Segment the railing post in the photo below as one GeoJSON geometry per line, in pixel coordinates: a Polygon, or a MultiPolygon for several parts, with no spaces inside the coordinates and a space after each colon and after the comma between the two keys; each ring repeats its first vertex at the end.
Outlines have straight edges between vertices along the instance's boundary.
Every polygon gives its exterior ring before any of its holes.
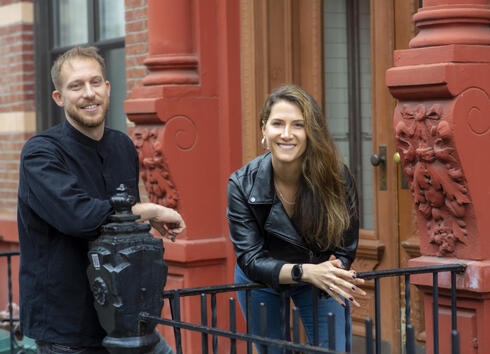
{"type": "Polygon", "coordinates": [[[380,304],[380,295],[379,278],[375,277],[375,316],[376,338],[376,354],[381,354],[381,325],[380,304]]]}
{"type": "MultiPolygon", "coordinates": [[[[230,328],[230,332],[235,333],[236,333],[236,302],[235,300],[232,296],[229,300],[229,316],[230,328]]],[[[236,354],[236,339],[232,338],[230,340],[230,354],[236,354]]]]}
{"type": "Polygon", "coordinates": [[[351,318],[351,307],[350,302],[346,301],[345,310],[345,316],[344,314],[345,320],[345,326],[346,346],[345,351],[349,353],[352,349],[351,350],[352,344],[352,339],[351,318]]]}
{"type": "MultiPolygon", "coordinates": [[[[211,294],[211,300],[212,320],[212,326],[213,328],[217,328],[217,309],[216,298],[216,294],[212,293],[214,294],[211,294]]],[[[213,353],[216,354],[218,353],[218,344],[217,337],[213,334],[212,341],[213,353]]]]}
{"type": "Polygon", "coordinates": [[[328,326],[328,348],[334,350],[336,349],[335,334],[336,336],[335,329],[335,316],[334,314],[330,312],[327,316],[328,326]]]}
{"type": "Polygon", "coordinates": [[[162,239],[153,238],[149,232],[151,225],[135,222],[140,216],[132,214],[131,207],[137,202],[133,196],[128,195],[128,188],[121,184],[116,193],[109,199],[115,211],[114,215],[109,216],[109,223],[102,226],[100,236],[89,244],[87,275],[94,298],[94,305],[101,325],[107,333],[102,342],[110,353],[124,353],[128,351],[150,351],[160,341],[155,329],[155,324],[140,327],[138,319],[141,312],[145,312],[153,316],[159,316],[162,310],[163,302],[162,291],[166,282],[167,272],[167,267],[163,259],[164,252],[162,239]]]}
{"type": "MultiPolygon", "coordinates": [[[[201,323],[204,327],[208,325],[207,314],[207,301],[206,294],[202,293],[200,298],[201,300],[201,323]]],[[[208,352],[208,336],[204,331],[201,335],[202,339],[201,344],[202,342],[202,352],[203,354],[207,354],[208,352]]]]}
{"type": "Polygon", "coordinates": [[[9,323],[10,329],[9,327],[10,337],[10,347],[11,353],[14,353],[14,343],[15,337],[14,339],[13,318],[13,309],[12,302],[13,304],[12,295],[12,285],[11,264],[11,255],[7,255],[8,280],[8,292],[9,314],[9,323]]]}
{"type": "MultiPolygon", "coordinates": [[[[267,337],[267,309],[265,304],[264,303],[260,303],[259,308],[260,327],[259,332],[261,337],[267,337]]],[[[263,354],[267,354],[268,349],[268,345],[262,344],[261,347],[261,351],[263,354]]]]}
{"type": "Polygon", "coordinates": [[[368,317],[368,318],[365,319],[365,332],[366,350],[366,354],[373,354],[373,336],[372,319],[368,317]]]}

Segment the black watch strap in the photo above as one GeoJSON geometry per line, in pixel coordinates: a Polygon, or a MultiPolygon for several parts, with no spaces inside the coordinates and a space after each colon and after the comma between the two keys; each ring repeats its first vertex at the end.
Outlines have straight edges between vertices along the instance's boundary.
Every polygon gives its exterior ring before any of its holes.
{"type": "Polygon", "coordinates": [[[296,264],[292,267],[291,272],[291,276],[293,281],[300,282],[303,274],[302,264],[296,264]]]}

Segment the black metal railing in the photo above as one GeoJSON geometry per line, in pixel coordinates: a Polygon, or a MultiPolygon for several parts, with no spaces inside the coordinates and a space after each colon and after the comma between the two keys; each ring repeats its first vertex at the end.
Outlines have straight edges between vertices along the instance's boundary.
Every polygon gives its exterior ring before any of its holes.
{"type": "MultiPolygon", "coordinates": [[[[250,292],[255,289],[264,288],[263,284],[249,283],[172,290],[163,292],[163,297],[169,299],[172,319],[159,318],[143,313],[139,314],[141,323],[155,323],[173,327],[177,354],[183,354],[181,329],[193,331],[201,333],[202,353],[209,353],[209,335],[212,335],[212,353],[218,353],[218,337],[228,338],[230,342],[230,353],[236,353],[238,340],[247,342],[247,353],[252,353],[252,344],[259,346],[262,353],[267,353],[268,348],[272,347],[306,353],[344,353],[329,348],[334,348],[335,328],[333,324],[335,320],[333,314],[328,314],[329,318],[328,348],[318,347],[318,322],[317,301],[321,293],[317,290],[313,296],[313,321],[314,325],[313,344],[300,343],[299,334],[299,313],[295,306],[292,310],[292,340],[287,340],[290,328],[289,315],[286,304],[289,299],[281,292],[281,339],[267,338],[266,308],[262,303],[258,314],[260,321],[259,335],[251,334],[250,322],[250,292]],[[218,328],[217,319],[217,294],[238,291],[246,291],[247,319],[247,333],[239,333],[236,329],[236,301],[233,297],[229,299],[229,330],[218,328]],[[201,324],[186,322],[181,321],[181,311],[180,298],[190,296],[200,296],[201,310],[201,324]],[[208,294],[211,298],[211,326],[208,326],[207,301],[208,294]]],[[[456,321],[456,274],[464,272],[466,265],[462,264],[449,264],[447,265],[386,270],[358,273],[358,278],[369,279],[374,279],[375,305],[375,329],[376,337],[374,341],[372,319],[368,317],[365,322],[366,329],[365,342],[366,354],[381,354],[380,289],[380,278],[405,276],[405,284],[406,354],[415,354],[415,339],[413,326],[410,321],[410,275],[433,273],[433,322],[434,354],[439,354],[438,297],[438,274],[442,272],[451,272],[452,354],[459,354],[459,338],[456,321]]],[[[345,333],[350,334],[350,307],[347,302],[345,313],[346,319],[345,333]]],[[[350,352],[352,347],[349,334],[347,335],[346,352],[350,352]]]]}
{"type": "Polygon", "coordinates": [[[14,320],[13,313],[13,305],[12,282],[12,273],[11,258],[14,256],[19,256],[21,252],[17,251],[12,251],[8,252],[0,252],[0,259],[6,256],[7,262],[8,284],[8,298],[9,320],[10,346],[10,353],[14,353],[15,336],[14,335],[14,327],[13,323],[15,319],[14,320]]]}

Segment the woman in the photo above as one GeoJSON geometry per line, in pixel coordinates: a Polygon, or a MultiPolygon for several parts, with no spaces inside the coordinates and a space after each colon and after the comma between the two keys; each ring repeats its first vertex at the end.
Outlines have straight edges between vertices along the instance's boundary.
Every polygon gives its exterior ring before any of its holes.
{"type": "MultiPolygon", "coordinates": [[[[311,96],[299,87],[287,84],[274,90],[265,101],[261,114],[262,145],[269,152],[256,158],[231,175],[228,187],[228,216],[230,233],[237,259],[235,282],[240,283],[253,281],[267,284],[269,288],[252,291],[252,315],[258,314],[258,305],[262,302],[267,306],[267,325],[270,337],[280,338],[279,309],[279,291],[287,291],[299,309],[308,338],[312,342],[313,332],[311,287],[316,286],[330,296],[319,299],[319,343],[327,348],[327,315],[330,311],[336,315],[336,349],[345,351],[345,330],[344,299],[359,307],[356,296],[365,296],[365,292],[357,287],[364,281],[356,278],[354,271],[349,270],[354,258],[358,242],[358,222],[357,199],[354,183],[335,146],[319,106],[311,96]],[[301,283],[295,288],[286,285],[301,283]]],[[[245,316],[245,292],[238,292],[238,300],[245,316]]],[[[258,319],[252,321],[252,333],[259,334],[258,319]]]]}

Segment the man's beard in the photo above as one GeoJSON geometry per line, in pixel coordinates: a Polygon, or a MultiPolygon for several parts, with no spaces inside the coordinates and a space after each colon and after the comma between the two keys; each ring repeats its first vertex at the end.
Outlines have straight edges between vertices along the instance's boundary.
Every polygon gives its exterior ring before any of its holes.
{"type": "Polygon", "coordinates": [[[102,125],[105,121],[106,116],[108,108],[108,102],[103,102],[100,106],[102,109],[101,115],[96,119],[92,118],[87,118],[82,114],[80,112],[81,108],[72,106],[67,109],[67,115],[77,123],[81,126],[87,128],[94,128],[102,125]]]}

